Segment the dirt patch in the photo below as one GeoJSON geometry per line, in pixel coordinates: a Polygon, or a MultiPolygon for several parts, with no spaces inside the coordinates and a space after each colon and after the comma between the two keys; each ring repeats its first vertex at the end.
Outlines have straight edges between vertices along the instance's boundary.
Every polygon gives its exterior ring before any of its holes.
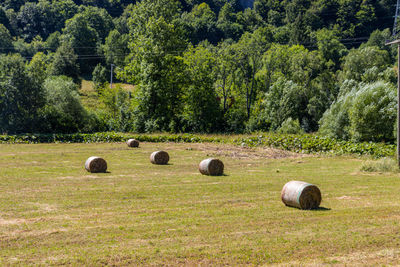
{"type": "Polygon", "coordinates": [[[208,156],[213,157],[228,157],[242,159],[253,159],[268,158],[272,159],[291,158],[296,158],[309,157],[310,155],[296,153],[288,151],[281,150],[273,148],[254,148],[242,147],[231,145],[225,145],[203,144],[195,144],[190,148],[206,152],[208,156]]]}
{"type": "Polygon", "coordinates": [[[8,219],[8,220],[0,218],[0,226],[14,225],[26,223],[27,221],[23,219],[8,219]]]}

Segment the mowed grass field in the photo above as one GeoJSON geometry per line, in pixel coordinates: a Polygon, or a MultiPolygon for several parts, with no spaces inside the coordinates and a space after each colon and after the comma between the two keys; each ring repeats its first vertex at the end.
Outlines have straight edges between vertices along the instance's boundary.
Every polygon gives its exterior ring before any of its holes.
{"type": "Polygon", "coordinates": [[[68,144],[0,145],[0,265],[60,265],[87,266],[110,265],[116,266],[133,265],[205,266],[226,265],[321,265],[325,264],[370,265],[397,264],[400,260],[400,175],[391,173],[363,173],[358,170],[364,160],[350,157],[306,156],[268,149],[249,149],[226,145],[204,144],[142,143],[139,149],[128,148],[124,143],[108,144],[68,144]],[[320,210],[304,211],[287,207],[280,201],[280,193],[284,184],[291,180],[301,180],[316,184],[321,190],[323,199],[320,210]],[[201,176],[198,170],[198,162],[211,156],[220,158],[225,164],[225,175],[218,177],[201,176]],[[94,155],[102,157],[108,161],[108,174],[90,174],[84,170],[85,159],[94,155]],[[170,153],[170,164],[165,166],[152,165],[149,160],[151,152],[162,149],[170,153]]]}

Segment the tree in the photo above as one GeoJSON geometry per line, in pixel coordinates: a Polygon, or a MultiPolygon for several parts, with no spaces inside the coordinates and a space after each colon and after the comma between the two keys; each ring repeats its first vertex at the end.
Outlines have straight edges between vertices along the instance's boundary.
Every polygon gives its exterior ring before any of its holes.
{"type": "Polygon", "coordinates": [[[349,109],[350,131],[353,139],[357,141],[390,141],[394,139],[393,132],[396,119],[397,109],[396,90],[394,86],[390,84],[379,81],[371,84],[362,85],[359,91],[355,94],[351,108],[349,109]]]}
{"type": "Polygon", "coordinates": [[[86,19],[87,17],[87,25],[91,28],[95,30],[98,36],[100,42],[104,42],[105,38],[109,35],[109,33],[112,29],[114,27],[113,22],[111,17],[105,9],[101,8],[88,6],[85,9],[82,13],[82,14],[86,19]]]}
{"type": "Polygon", "coordinates": [[[64,76],[54,76],[46,79],[44,84],[46,104],[41,112],[42,122],[42,132],[71,133],[78,132],[86,128],[87,129],[91,127],[90,122],[90,117],[88,113],[81,104],[78,92],[78,86],[74,83],[72,79],[64,76]]]}
{"type": "Polygon", "coordinates": [[[243,33],[243,26],[238,23],[237,22],[237,18],[232,3],[229,2],[224,5],[221,9],[218,16],[217,26],[219,30],[223,33],[225,39],[231,38],[235,40],[238,40],[243,33]]]}
{"type": "Polygon", "coordinates": [[[91,73],[94,66],[99,63],[99,59],[97,51],[97,48],[99,44],[99,37],[95,29],[91,28],[89,24],[89,20],[83,13],[78,13],[72,18],[66,21],[65,28],[63,29],[63,33],[61,37],[61,42],[68,43],[68,46],[73,49],[75,54],[80,55],[78,62],[80,69],[83,73],[91,73]]]}
{"type": "Polygon", "coordinates": [[[0,24],[0,53],[6,53],[9,51],[13,50],[12,38],[7,28],[2,24],[0,24]]]}
{"type": "Polygon", "coordinates": [[[380,81],[368,84],[351,81],[347,81],[343,83],[339,97],[337,101],[333,103],[329,110],[327,110],[320,122],[320,134],[343,139],[352,139],[356,141],[393,141],[393,136],[394,124],[396,116],[396,90],[393,85],[380,81]]]}
{"type": "Polygon", "coordinates": [[[18,26],[23,37],[26,41],[30,42],[35,36],[39,35],[46,38],[50,33],[47,27],[50,24],[48,20],[52,15],[46,14],[48,10],[42,8],[37,4],[32,2],[28,2],[22,6],[17,16],[18,26]]]}
{"type": "Polygon", "coordinates": [[[257,111],[249,124],[249,130],[269,130],[275,131],[289,118],[300,121],[303,119],[305,111],[303,107],[304,100],[307,96],[306,88],[291,81],[289,81],[283,78],[281,78],[272,85],[270,89],[265,95],[265,97],[257,111]]]}
{"type": "Polygon", "coordinates": [[[27,67],[28,70],[37,81],[41,84],[43,84],[47,76],[47,66],[49,65],[49,61],[47,56],[42,52],[37,52],[29,63],[27,67]]]}
{"type": "Polygon", "coordinates": [[[15,55],[5,56],[0,54],[0,132],[5,133],[12,133],[31,132],[37,130],[36,128],[38,120],[38,112],[44,103],[44,96],[43,89],[39,81],[27,71],[25,64],[21,56],[15,55]]]}
{"type": "Polygon", "coordinates": [[[365,48],[354,49],[350,50],[348,54],[344,59],[342,66],[342,69],[339,74],[339,80],[343,81],[347,79],[353,79],[361,82],[361,78],[365,71],[373,67],[377,67],[379,71],[382,71],[388,67],[390,63],[390,58],[389,53],[385,50],[381,50],[377,47],[363,47],[365,48]]]}
{"type": "Polygon", "coordinates": [[[185,107],[185,111],[184,116],[189,126],[189,130],[196,132],[203,132],[207,133],[222,129],[221,128],[221,124],[222,112],[221,112],[214,87],[215,77],[215,73],[214,69],[216,64],[216,60],[212,52],[204,45],[200,45],[195,48],[191,46],[184,55],[185,68],[187,72],[189,83],[184,93],[185,107]]]}
{"type": "Polygon", "coordinates": [[[118,77],[127,81],[138,85],[138,92],[137,96],[139,104],[136,110],[136,118],[135,127],[137,131],[177,131],[180,127],[180,115],[182,111],[182,103],[181,99],[184,80],[183,69],[183,61],[181,55],[187,45],[183,37],[183,33],[179,25],[172,24],[177,22],[178,14],[178,3],[170,0],[160,0],[156,1],[144,0],[134,6],[131,14],[130,25],[130,48],[129,63],[125,68],[123,73],[118,73],[118,77]]]}
{"type": "Polygon", "coordinates": [[[239,42],[234,46],[236,51],[236,58],[238,66],[239,75],[236,77],[242,81],[240,84],[245,95],[246,103],[246,109],[248,118],[250,118],[252,106],[254,100],[257,95],[256,74],[261,69],[262,65],[262,56],[267,49],[272,38],[272,34],[269,28],[261,28],[252,33],[245,33],[241,38],[239,42]]]}
{"type": "Polygon", "coordinates": [[[109,74],[110,74],[109,72],[105,67],[100,64],[98,64],[95,68],[92,74],[92,79],[94,84],[94,88],[99,92],[102,88],[104,88],[108,81],[109,74]]]}
{"type": "Polygon", "coordinates": [[[105,43],[102,47],[106,60],[107,64],[114,64],[118,66],[124,66],[125,58],[128,56],[129,52],[128,44],[129,42],[129,35],[127,34],[121,34],[116,30],[114,30],[110,32],[108,37],[106,38],[105,43]]]}
{"type": "Polygon", "coordinates": [[[55,76],[59,76],[64,75],[72,78],[76,80],[78,79],[80,71],[79,72],[78,58],[70,44],[64,43],[57,49],[50,67],[50,74],[55,76]]]}
{"type": "Polygon", "coordinates": [[[221,36],[216,27],[216,16],[215,14],[206,3],[202,3],[199,5],[195,5],[191,12],[182,14],[182,19],[190,40],[193,44],[197,44],[203,40],[207,40],[214,44],[219,41],[221,36]]]}
{"type": "Polygon", "coordinates": [[[318,50],[328,65],[327,67],[333,67],[336,71],[340,66],[340,61],[347,51],[346,47],[340,42],[339,38],[337,33],[333,31],[325,29],[320,29],[322,30],[317,31],[315,35],[317,40],[318,50]]]}

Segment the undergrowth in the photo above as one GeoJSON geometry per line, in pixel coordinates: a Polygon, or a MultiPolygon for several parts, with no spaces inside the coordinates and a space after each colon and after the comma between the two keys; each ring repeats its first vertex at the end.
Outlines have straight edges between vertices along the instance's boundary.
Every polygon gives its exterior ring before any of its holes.
{"type": "Polygon", "coordinates": [[[151,135],[108,132],[100,132],[102,133],[86,134],[81,133],[69,134],[35,134],[13,135],[0,135],[0,143],[94,143],[123,142],[131,138],[144,142],[173,142],[196,143],[206,142],[217,143],[226,143],[244,146],[253,147],[261,146],[264,147],[272,147],[299,153],[325,153],[337,155],[347,154],[364,155],[372,156],[377,158],[394,156],[396,147],[392,144],[368,142],[362,142],[358,143],[354,142],[338,140],[331,138],[308,134],[293,135],[291,134],[275,134],[271,133],[254,136],[240,136],[218,135],[213,136],[207,135],[181,134],[149,134],[151,135]]]}

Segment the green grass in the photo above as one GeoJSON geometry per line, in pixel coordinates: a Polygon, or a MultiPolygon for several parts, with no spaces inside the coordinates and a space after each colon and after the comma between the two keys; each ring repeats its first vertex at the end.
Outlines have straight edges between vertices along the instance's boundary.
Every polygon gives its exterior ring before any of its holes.
{"type": "MultiPolygon", "coordinates": [[[[82,80],[80,89],[79,90],[80,98],[82,102],[83,106],[91,110],[103,109],[104,107],[105,109],[104,104],[99,98],[98,94],[94,88],[93,82],[88,80],[82,80]]],[[[129,92],[134,92],[134,86],[129,84],[117,83],[113,83],[113,89],[115,86],[119,86],[129,92]]]]}
{"type": "Polygon", "coordinates": [[[275,264],[287,265],[332,264],[375,265],[399,263],[400,254],[400,214],[399,173],[359,173],[363,160],[349,157],[300,156],[292,153],[258,148],[241,148],[229,145],[209,144],[141,143],[140,149],[130,149],[123,143],[103,144],[38,144],[0,145],[0,265],[7,265],[172,265],[252,265],[275,264]],[[306,211],[285,207],[280,199],[280,192],[284,184],[291,180],[303,180],[318,185],[323,195],[322,210],[306,211]],[[198,162],[210,156],[218,157],[225,163],[226,175],[219,177],[201,176],[197,170],[198,162]],[[84,170],[84,161],[93,154],[107,159],[110,173],[92,175],[84,170]],[[157,166],[149,163],[150,153],[160,148],[170,153],[170,166],[157,166]]]}

